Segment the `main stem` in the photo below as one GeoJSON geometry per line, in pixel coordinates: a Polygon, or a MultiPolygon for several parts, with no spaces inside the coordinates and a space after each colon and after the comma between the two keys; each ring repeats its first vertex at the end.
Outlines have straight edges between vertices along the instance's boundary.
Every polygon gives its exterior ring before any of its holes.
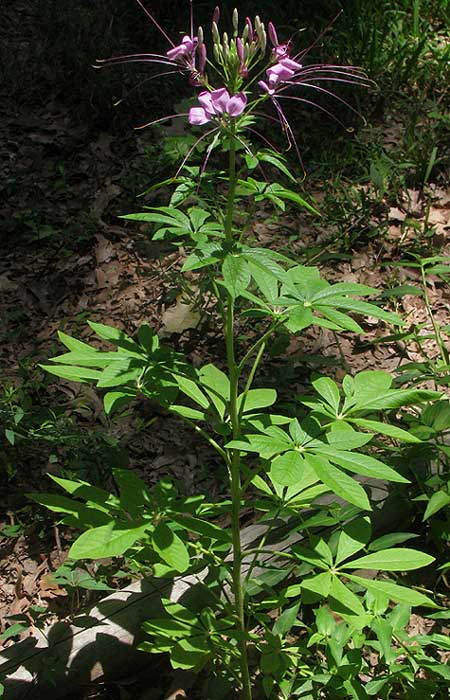
{"type": "MultiPolygon", "coordinates": [[[[252,696],[250,675],[248,663],[244,601],[244,595],[242,579],[242,557],[240,519],[242,489],[241,484],[240,454],[239,450],[231,450],[230,484],[232,507],[231,519],[233,552],[232,588],[239,632],[239,639],[240,663],[242,686],[242,700],[251,700],[252,696]]],[[[228,370],[230,385],[230,417],[233,439],[240,439],[240,419],[237,400],[238,396],[239,369],[235,354],[234,339],[234,297],[227,292],[227,299],[225,333],[228,370]]],[[[229,170],[229,184],[224,232],[227,248],[231,249],[233,238],[233,220],[236,186],[236,142],[234,138],[235,126],[233,121],[230,130],[229,170]]]]}

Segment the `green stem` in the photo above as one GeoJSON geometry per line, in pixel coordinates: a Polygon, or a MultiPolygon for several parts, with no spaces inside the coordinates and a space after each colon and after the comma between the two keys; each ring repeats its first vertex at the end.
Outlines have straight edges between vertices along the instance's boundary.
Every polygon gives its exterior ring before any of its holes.
{"type": "MultiPolygon", "coordinates": [[[[241,499],[242,494],[241,483],[241,460],[239,450],[231,450],[230,469],[230,486],[232,506],[231,519],[233,554],[232,581],[232,590],[239,633],[239,641],[240,663],[242,690],[242,700],[252,700],[252,695],[247,650],[244,598],[242,579],[242,553],[240,527],[241,499]]],[[[235,355],[234,336],[234,297],[228,292],[227,299],[225,333],[227,360],[230,385],[230,404],[229,408],[233,439],[239,439],[241,430],[237,400],[238,396],[239,370],[235,355]]],[[[231,248],[233,240],[233,220],[236,186],[236,156],[235,125],[232,121],[231,129],[229,159],[229,188],[224,231],[226,244],[231,248]]]]}
{"type": "Polygon", "coordinates": [[[449,357],[448,352],[443,342],[439,326],[436,322],[434,317],[432,308],[429,300],[425,270],[422,264],[421,269],[422,283],[424,294],[424,299],[427,311],[432,324],[436,342],[439,348],[440,354],[444,365],[448,365],[449,361],[449,357]]]}

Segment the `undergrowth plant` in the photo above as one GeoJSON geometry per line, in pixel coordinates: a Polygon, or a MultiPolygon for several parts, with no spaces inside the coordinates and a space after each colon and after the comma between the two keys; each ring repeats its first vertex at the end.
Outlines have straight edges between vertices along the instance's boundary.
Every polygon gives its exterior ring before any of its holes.
{"type": "Polygon", "coordinates": [[[256,246],[250,234],[255,203],[284,210],[287,202],[314,210],[297,192],[297,180],[266,136],[257,130],[258,121],[281,127],[290,147],[299,150],[284,109],[287,104],[314,103],[313,94],[337,98],[330,88],[337,82],[366,85],[364,73],[356,67],[307,63],[309,49],[296,52],[291,41],[280,41],[273,24],[247,18],[242,28],[235,9],[230,33],[218,33],[219,10],[215,8],[210,49],[201,26],[176,45],[148,11],[144,11],[172,45],[166,54],[141,54],[110,59],[109,63],[140,60],[158,67],[157,76],[183,71],[198,94],[190,112],[164,119],[186,118],[197,138],[169,184],[173,189],[169,204],[123,217],[155,226],[153,239],[166,239],[187,253],[181,272],[199,276],[223,338],[224,356],[197,369],[169,345],[162,345],[153,329],[143,324],[135,337],[100,323],[90,322],[91,329],[114,349],[103,350],[60,332],[68,352],[52,359],[46,370],[70,381],[93,382],[103,391],[106,414],[116,411],[141,394],[186,422],[222,460],[229,482],[222,500],[209,499],[208,494],[188,495],[166,478],[150,488],[129,470],[115,469],[116,495],[80,480],[51,477],[68,495],[35,494],[34,499],[62,516],[64,523],[84,530],[70,548],[70,560],[124,557],[167,585],[159,615],[144,624],[149,639],[139,647],[152,653],[168,653],[173,667],[201,672],[206,681],[203,698],[330,698],[407,697],[421,668],[429,696],[439,697],[448,680],[448,669],[433,653],[433,642],[411,642],[404,637],[411,606],[435,607],[432,600],[402,575],[431,563],[434,557],[403,545],[415,535],[406,531],[378,535],[382,497],[374,486],[382,481],[406,485],[408,479],[383,459],[384,445],[420,444],[421,438],[384,418],[386,412],[439,399],[441,392],[416,388],[394,388],[391,374],[370,369],[344,377],[341,387],[328,376],[314,378],[309,395],[297,397],[292,416],[277,408],[277,390],[263,387],[257,376],[265,352],[279,329],[296,335],[313,325],[339,332],[362,333],[360,317],[369,316],[401,327],[401,319],[372,300],[377,291],[365,285],[345,282],[329,284],[318,271],[269,248],[256,246]],[[191,584],[188,598],[170,597],[172,582],[182,574],[191,584]],[[187,162],[201,144],[206,144],[201,165],[187,162]],[[256,340],[238,338],[238,330],[252,326],[256,340]],[[253,529],[242,531],[243,511],[252,514],[253,529]],[[363,649],[374,649],[379,662],[371,666],[363,649]],[[395,579],[374,577],[372,572],[394,572],[395,579]],[[267,178],[276,171],[290,186],[267,178]]]}

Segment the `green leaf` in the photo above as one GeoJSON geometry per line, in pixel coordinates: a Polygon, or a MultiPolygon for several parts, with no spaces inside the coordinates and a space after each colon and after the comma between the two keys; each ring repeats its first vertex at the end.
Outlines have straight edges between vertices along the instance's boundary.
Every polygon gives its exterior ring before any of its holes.
{"type": "Polygon", "coordinates": [[[20,623],[16,623],[9,626],[0,636],[0,642],[3,642],[29,629],[29,624],[20,623]]]}
{"type": "Polygon", "coordinates": [[[311,382],[317,392],[333,409],[336,415],[339,413],[340,393],[337,384],[333,380],[328,377],[321,377],[311,382]]]}
{"type": "Polygon", "coordinates": [[[90,529],[83,533],[72,545],[69,551],[69,558],[77,560],[82,559],[99,559],[119,556],[123,554],[135,544],[140,539],[144,536],[149,527],[149,523],[133,527],[117,526],[114,522],[103,526],[90,529]]]}
{"type": "Polygon", "coordinates": [[[273,627],[272,632],[274,635],[278,635],[285,636],[291,629],[296,622],[300,606],[300,602],[291,607],[284,610],[277,619],[273,627]]]}
{"type": "Polygon", "coordinates": [[[302,473],[304,466],[304,460],[298,452],[292,451],[288,451],[274,459],[272,463],[269,475],[272,480],[283,486],[295,486],[301,483],[302,473]]]}
{"type": "Polygon", "coordinates": [[[165,523],[161,522],[156,527],[152,536],[152,542],[155,549],[161,558],[172,568],[181,573],[185,572],[189,566],[190,560],[188,551],[184,543],[176,533],[165,523]]]}
{"type": "Polygon", "coordinates": [[[269,459],[278,453],[284,452],[292,448],[292,443],[287,440],[285,442],[281,439],[259,434],[254,435],[248,435],[243,438],[244,439],[231,441],[224,446],[228,449],[238,449],[244,452],[256,452],[264,459],[269,459]]]}
{"type": "Polygon", "coordinates": [[[340,534],[338,544],[335,561],[336,565],[348,558],[362,549],[366,546],[370,539],[372,529],[369,518],[365,516],[353,520],[344,524],[343,529],[340,534]]]}
{"type": "Polygon", "coordinates": [[[423,594],[409,588],[395,584],[389,581],[380,581],[365,578],[351,574],[346,574],[347,578],[359,584],[370,591],[377,593],[381,593],[391,600],[413,606],[418,606],[437,607],[433,601],[423,594]]]}
{"type": "Polygon", "coordinates": [[[425,553],[407,548],[395,548],[391,549],[381,550],[352,561],[346,564],[342,564],[340,568],[347,569],[363,569],[389,571],[402,571],[413,570],[427,566],[435,560],[435,558],[425,553]]]}
{"type": "Polygon", "coordinates": [[[424,521],[429,518],[437,512],[450,504],[450,496],[446,491],[440,490],[432,494],[432,495],[428,502],[423,518],[424,521]]]}
{"type": "Polygon", "coordinates": [[[331,608],[336,612],[343,614],[353,613],[357,615],[364,615],[365,611],[360,599],[336,576],[332,576],[330,588],[328,595],[331,608]],[[337,601],[340,605],[335,605],[337,601]]]}
{"type": "Polygon", "coordinates": [[[69,366],[59,365],[54,366],[48,365],[39,365],[43,370],[64,379],[76,382],[84,383],[90,380],[97,380],[101,377],[101,372],[96,370],[86,368],[69,366]]]}
{"type": "Polygon", "coordinates": [[[324,597],[328,596],[330,590],[332,579],[332,574],[328,571],[324,572],[309,578],[303,579],[300,583],[301,588],[318,594],[324,597]]]}
{"type": "Polygon", "coordinates": [[[139,362],[139,366],[133,366],[133,360],[127,358],[119,361],[113,362],[103,370],[98,380],[97,385],[100,388],[104,388],[115,387],[125,385],[130,382],[134,382],[138,381],[142,374],[144,369],[144,363],[139,362]]]}
{"type": "Polygon", "coordinates": [[[103,398],[105,413],[110,416],[114,410],[118,410],[124,406],[129,404],[130,401],[136,398],[136,392],[129,388],[118,391],[107,392],[103,398]]]}
{"type": "Polygon", "coordinates": [[[200,369],[199,374],[199,379],[202,386],[205,390],[216,409],[221,419],[223,419],[227,405],[229,401],[230,391],[230,384],[229,379],[225,373],[212,364],[207,364],[200,369]]]}
{"type": "Polygon", "coordinates": [[[206,420],[206,414],[196,409],[182,405],[178,405],[172,404],[169,410],[174,413],[180,416],[191,420],[202,421],[206,420]]]}
{"type": "Polygon", "coordinates": [[[181,376],[177,376],[176,380],[181,391],[204,409],[208,409],[210,404],[208,399],[195,382],[187,378],[181,376]]]}
{"type": "Polygon", "coordinates": [[[371,431],[377,433],[408,443],[421,443],[421,440],[407,431],[389,423],[385,423],[381,421],[362,419],[350,419],[353,424],[371,431]]]}
{"type": "Polygon", "coordinates": [[[244,413],[252,412],[258,409],[266,408],[274,404],[277,398],[277,392],[273,389],[250,389],[246,394],[242,394],[238,397],[237,402],[238,412],[240,410],[245,397],[243,412],[244,413]]]}
{"type": "Polygon", "coordinates": [[[232,296],[234,298],[238,297],[248,286],[250,282],[251,276],[247,261],[242,257],[237,255],[229,254],[225,257],[222,267],[222,272],[224,279],[225,286],[232,296]]]}
{"type": "Polygon", "coordinates": [[[315,472],[320,480],[334,492],[338,496],[364,510],[371,510],[371,506],[366,493],[360,484],[355,480],[333,466],[325,459],[318,456],[307,454],[305,458],[307,462],[315,472]]]}
{"type": "Polygon", "coordinates": [[[418,535],[413,533],[399,532],[395,532],[383,536],[377,539],[370,543],[368,547],[369,551],[379,551],[386,548],[399,544],[414,538],[418,537],[418,535]]]}
{"type": "Polygon", "coordinates": [[[379,479],[400,483],[409,483],[409,480],[404,477],[394,470],[377,459],[370,456],[359,453],[348,452],[336,449],[332,446],[320,446],[317,451],[329,458],[333,462],[354,473],[379,479]]]}

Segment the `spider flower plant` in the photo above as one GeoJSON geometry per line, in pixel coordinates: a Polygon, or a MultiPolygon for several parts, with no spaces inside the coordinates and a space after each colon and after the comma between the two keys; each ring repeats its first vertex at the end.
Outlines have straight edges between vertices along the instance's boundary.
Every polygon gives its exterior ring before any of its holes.
{"type": "Polygon", "coordinates": [[[221,131],[228,131],[231,125],[235,136],[247,152],[251,153],[250,146],[238,136],[247,130],[256,134],[276,150],[253,126],[260,119],[279,122],[289,147],[294,147],[301,162],[298,144],[283,107],[290,102],[302,103],[316,108],[342,124],[331,111],[315,100],[314,94],[328,97],[346,105],[352,111],[357,112],[349,103],[332,90],[333,83],[342,83],[368,87],[370,82],[363,70],[356,66],[304,62],[308,55],[336,18],[312,44],[305,48],[296,50],[293,38],[280,40],[276,26],[269,20],[267,27],[258,15],[252,20],[247,16],[241,26],[237,8],[233,11],[231,32],[219,32],[220,10],[216,7],[213,14],[209,44],[201,25],[194,31],[193,4],[190,0],[190,28],[179,41],[172,39],[141,0],[136,1],[170,46],[165,53],[144,53],[124,55],[98,61],[98,66],[137,62],[165,68],[151,75],[149,79],[163,78],[178,73],[185,74],[193,90],[196,103],[187,113],[168,115],[148,122],[137,128],[143,128],[179,117],[186,118],[193,127],[209,124],[212,128],[200,136],[179,168],[178,173],[199,142],[221,131]]]}

